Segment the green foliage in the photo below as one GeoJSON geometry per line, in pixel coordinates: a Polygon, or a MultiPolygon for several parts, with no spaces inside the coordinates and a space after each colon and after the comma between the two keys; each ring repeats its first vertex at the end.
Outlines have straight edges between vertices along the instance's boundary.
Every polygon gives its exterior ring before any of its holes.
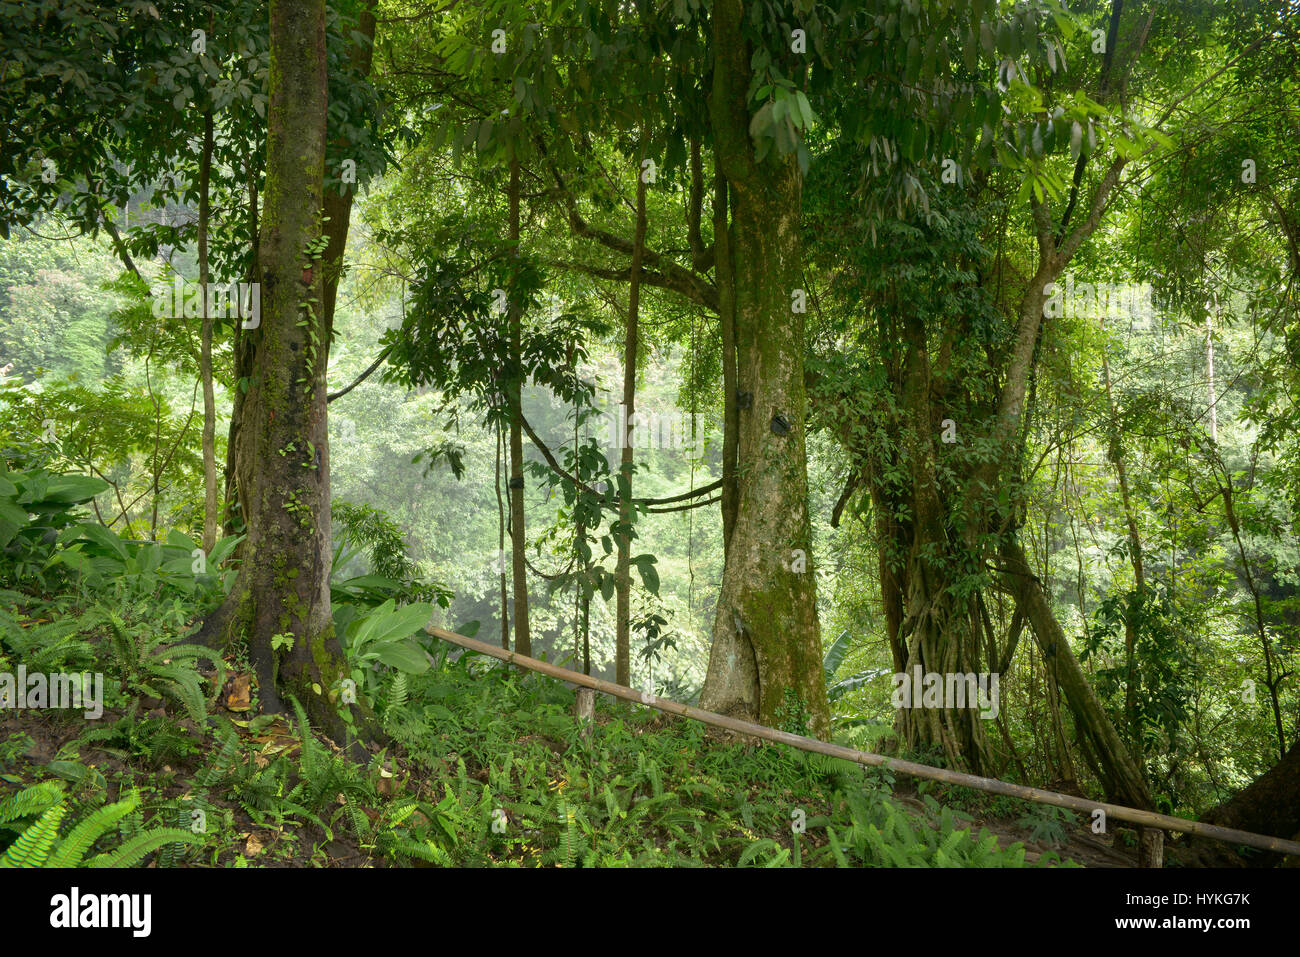
{"type": "Polygon", "coordinates": [[[848,792],[844,798],[852,821],[847,829],[828,828],[829,854],[838,866],[919,867],[1026,867],[1024,846],[1016,843],[1004,849],[999,846],[996,836],[983,829],[976,835],[959,823],[966,815],[936,806],[938,819],[935,826],[919,825],[903,810],[877,793],[848,792]]]}
{"type": "Polygon", "coordinates": [[[216,651],[200,645],[183,643],[169,644],[165,634],[153,633],[130,627],[116,612],[109,611],[106,615],[113,658],[124,690],[144,693],[160,698],[166,695],[182,704],[196,725],[202,728],[208,721],[207,705],[196,664],[205,659],[213,663],[217,674],[213,683],[214,695],[224,682],[225,668],[223,659],[216,651]]]}
{"type": "Polygon", "coordinates": [[[898,820],[891,818],[886,779],[862,766],[772,746],[750,747],[709,742],[705,729],[692,721],[653,726],[650,713],[617,705],[601,713],[589,742],[582,738],[569,710],[569,695],[551,683],[496,667],[475,678],[469,654],[407,679],[407,707],[390,725],[394,737],[427,766],[455,768],[432,786],[441,800],[407,805],[383,846],[402,857],[445,865],[520,864],[524,866],[698,866],[702,864],[823,866],[837,864],[831,830],[846,861],[858,866],[1022,865],[1022,849],[1001,852],[986,834],[973,839],[937,810],[938,830],[897,810],[898,820]],[[791,811],[798,806],[806,810],[807,832],[791,841],[791,811]],[[870,825],[886,836],[877,848],[867,836],[870,825]],[[874,794],[865,805],[851,795],[874,794]]]}
{"type": "Polygon", "coordinates": [[[331,515],[336,531],[331,576],[331,592],[333,601],[374,606],[389,598],[402,602],[435,602],[442,607],[447,607],[452,596],[441,584],[423,579],[416,564],[409,557],[400,527],[382,510],[369,505],[357,505],[335,498],[331,503],[331,515]],[[362,554],[369,560],[368,574],[344,578],[344,574],[362,554]]]}
{"type": "Polygon", "coordinates": [[[1068,838],[1066,826],[1077,824],[1077,815],[1065,809],[1047,805],[1033,805],[1032,812],[1019,820],[1017,824],[1030,830],[1030,839],[1037,842],[1044,842],[1058,848],[1066,843],[1068,838]]]}
{"type": "Polygon", "coordinates": [[[104,286],[120,266],[103,244],[74,244],[24,231],[0,242],[0,356],[13,368],[10,374],[29,380],[38,374],[47,379],[63,379],[93,383],[121,372],[124,357],[109,352],[115,296],[105,295],[104,286]]]}
{"type": "Polygon", "coordinates": [[[59,544],[66,546],[51,559],[49,563],[65,566],[77,572],[85,586],[93,592],[122,598],[142,594],[165,598],[180,597],[215,604],[234,581],[234,570],[230,569],[223,575],[220,567],[244,536],[231,536],[217,541],[210,556],[204,557],[198,543],[176,530],[169,531],[166,542],[126,542],[109,530],[95,523],[83,523],[66,530],[59,536],[59,544]]]}
{"type": "MultiPolygon", "coordinates": [[[[532,590],[531,619],[553,661],[592,643],[598,668],[613,642],[616,540],[637,538],[636,667],[681,690],[703,675],[725,549],[714,512],[617,507],[632,482],[599,442],[599,397],[622,372],[636,373],[638,409],[691,406],[713,442],[696,456],[636,456],[636,495],[672,498],[726,473],[739,394],[766,399],[766,381],[734,381],[735,360],[756,344],[747,302],[729,322],[723,225],[755,184],[789,172],[790,201],[767,227],[800,231],[799,275],[805,348],[761,365],[806,371],[809,492],[810,540],[740,545],[816,552],[826,648],[822,672],[838,742],[881,751],[895,718],[879,678],[903,654],[1004,670],[1001,736],[987,734],[994,772],[1042,783],[1072,763],[1087,793],[1103,790],[1076,748],[1080,702],[1038,693],[1076,649],[1108,718],[1142,759],[1158,803],[1199,813],[1262,772],[1295,737],[1300,595],[1300,415],[1295,27],[1283,3],[1115,8],[1109,55],[1094,48],[1102,6],[1071,13],[1052,0],[926,4],[888,0],[442,5],[386,19],[375,87],[364,77],[358,3],[330,4],[325,39],[330,106],[326,188],[346,195],[383,170],[400,136],[404,168],[375,187],[349,240],[367,243],[371,274],[341,290],[332,343],[311,334],[311,367],[369,366],[378,338],[389,366],[341,404],[364,428],[330,448],[334,503],[330,599],[349,674],[397,743],[371,769],[352,767],[299,721],[287,737],[267,715],[210,732],[205,693],[221,687],[223,664],[181,637],[233,584],[233,537],[195,565],[203,486],[198,438],[196,315],[159,322],[149,288],[193,272],[200,124],[213,120],[211,266],[224,280],[253,274],[258,196],[277,196],[264,171],[270,65],[264,9],[248,0],[163,5],[0,0],[0,235],[31,226],[0,246],[0,364],[17,363],[0,399],[0,667],[108,670],[115,722],[86,730],[40,768],[93,791],[106,775],[71,760],[88,745],[162,776],[208,756],[195,782],[255,821],[343,830],[390,859],[449,865],[1014,865],[1024,859],[966,828],[954,806],[1017,817],[1037,840],[1060,843],[1067,817],[953,789],[921,789],[925,815],[892,801],[890,771],[780,748],[727,746],[636,708],[603,708],[589,739],[579,736],[558,687],[438,645],[418,632],[438,607],[487,631],[509,613],[497,591],[505,431],[518,423],[555,458],[528,461],[526,560],[551,588],[532,590]],[[1057,264],[1087,282],[1155,282],[1157,316],[1040,315],[1035,286],[1057,264]],[[620,370],[632,192],[641,156],[652,159],[636,369],[620,370]],[[1022,544],[1067,648],[1016,607],[1003,549],[1022,544]],[[519,171],[521,238],[509,243],[505,176],[519,171]],[[145,696],[175,699],[190,720],[140,716],[145,696]],[[39,237],[67,228],[109,237],[72,246],[39,237]],[[743,120],[729,131],[715,98],[730,89],[743,120]],[[209,49],[191,47],[192,24],[207,22],[209,49]]],[[[267,369],[232,372],[234,323],[215,323],[218,464],[227,409],[267,369]]],[[[64,818],[48,794],[23,803],[24,857],[56,852],[64,818]]],[[[787,691],[777,723],[806,734],[806,703],[787,691]]],[[[961,761],[930,739],[908,755],[946,767],[961,761]]],[[[16,735],[0,755],[19,774],[28,750],[16,735]]],[[[322,238],[302,251],[302,264],[329,270],[322,238]]],[[[742,490],[767,453],[739,467],[742,490]]],[[[277,629],[273,653],[303,640],[277,629]]],[[[133,840],[138,808],[115,822],[133,840]]]]}
{"type": "Polygon", "coordinates": [[[1111,596],[1100,604],[1080,655],[1081,661],[1103,655],[1105,660],[1094,669],[1097,691],[1110,708],[1117,726],[1140,735],[1139,744],[1147,751],[1176,736],[1189,718],[1188,701],[1191,695],[1191,673],[1197,662],[1198,639],[1203,630],[1200,610],[1185,608],[1171,600],[1165,587],[1158,584],[1147,590],[1111,596]],[[1125,627],[1131,628],[1135,634],[1133,672],[1130,678],[1125,645],[1125,627]],[[1132,686],[1133,714],[1126,713],[1125,693],[1132,686]]]}
{"type": "Polygon", "coordinates": [[[342,636],[342,644],[351,666],[352,677],[359,689],[364,689],[373,696],[378,686],[377,666],[384,666],[406,674],[421,674],[429,668],[428,656],[422,645],[414,638],[428,624],[434,607],[425,601],[399,607],[390,599],[382,605],[352,618],[342,636]]]}
{"type": "MultiPolygon", "coordinates": [[[[92,476],[55,472],[38,465],[11,470],[0,460],[0,542],[4,547],[0,567],[20,579],[44,582],[54,572],[72,579],[90,596],[121,603],[146,595],[159,599],[197,599],[215,604],[233,580],[233,571],[222,576],[221,564],[230,556],[243,536],[222,538],[205,557],[197,542],[173,528],[162,543],[127,540],[101,523],[81,520],[84,506],[110,487],[106,482],[92,476]]],[[[21,461],[32,456],[11,450],[7,457],[21,461]]]]}
{"type": "Polygon", "coordinates": [[[108,483],[88,476],[60,474],[37,465],[11,470],[5,459],[25,459],[24,453],[6,453],[0,460],[0,547],[4,548],[2,561],[11,569],[17,580],[31,574],[39,576],[60,535],[76,520],[80,506],[93,500],[96,495],[108,488],[108,483]]]}
{"type": "Polygon", "coordinates": [[[853,640],[849,631],[844,631],[832,644],[826,652],[823,664],[823,675],[828,701],[833,704],[847,693],[863,687],[873,678],[889,673],[889,669],[879,668],[862,670],[837,681],[835,675],[853,645],[853,640]]]}
{"type": "Polygon", "coordinates": [[[805,704],[795,689],[787,688],[784,693],[782,703],[777,709],[775,714],[777,725],[781,730],[808,737],[809,732],[808,719],[809,715],[805,704]]]}
{"type": "Polygon", "coordinates": [[[202,752],[198,735],[178,726],[174,720],[166,717],[138,717],[138,709],[132,708],[119,720],[107,726],[90,727],[73,742],[81,746],[91,745],[124,761],[135,761],[158,769],[168,763],[184,761],[202,752]]]}
{"type": "Polygon", "coordinates": [[[139,538],[139,526],[153,527],[154,509],[183,528],[193,516],[186,513],[191,506],[183,493],[169,496],[165,490],[174,484],[184,489],[202,485],[202,461],[197,445],[192,386],[178,393],[168,390],[166,376],[154,373],[143,380],[120,373],[91,383],[47,381],[25,384],[13,378],[0,385],[0,448],[17,468],[42,468],[96,483],[97,515],[103,523],[124,528],[127,538],[139,538]]]}
{"type": "MultiPolygon", "coordinates": [[[[641,646],[636,652],[647,664],[665,658],[665,652],[676,647],[680,637],[671,630],[669,619],[662,612],[666,611],[660,603],[651,604],[647,603],[630,616],[630,631],[640,639],[641,646]]],[[[658,585],[656,580],[656,588],[652,590],[649,601],[654,603],[658,585]]],[[[667,615],[671,617],[672,611],[667,611],[667,615]]]]}
{"type": "Polygon", "coordinates": [[[134,866],[150,854],[171,843],[192,844],[201,841],[195,834],[175,828],[158,827],[133,835],[115,848],[86,857],[87,853],[119,823],[139,807],[138,793],[97,809],[70,828],[62,826],[69,809],[61,786],[53,781],[23,789],[0,803],[0,829],[14,830],[14,825],[36,816],[5,849],[0,868],[29,867],[69,868],[78,867],[97,867],[120,868],[134,866]]]}
{"type": "Polygon", "coordinates": [[[23,789],[5,798],[0,804],[0,825],[6,825],[8,830],[16,830],[20,832],[47,811],[61,803],[64,797],[64,789],[62,783],[55,781],[47,781],[23,789]]]}
{"type": "MultiPolygon", "coordinates": [[[[96,606],[79,613],[66,610],[53,621],[21,621],[0,605],[0,646],[5,658],[26,663],[31,672],[82,671],[97,660],[96,650],[86,638],[87,634],[102,626],[106,620],[105,610],[96,606]]],[[[15,606],[30,600],[17,592],[0,592],[0,601],[15,606]]]]}

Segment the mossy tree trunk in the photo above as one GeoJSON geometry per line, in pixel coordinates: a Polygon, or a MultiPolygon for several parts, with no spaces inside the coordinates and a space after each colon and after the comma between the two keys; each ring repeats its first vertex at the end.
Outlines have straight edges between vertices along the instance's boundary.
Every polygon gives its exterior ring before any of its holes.
{"type": "MultiPolygon", "coordinates": [[[[1098,226],[1106,197],[1118,182],[1120,165],[1112,164],[1093,202],[1089,219],[1061,246],[1054,241],[1047,208],[1036,207],[1039,260],[1018,301],[1013,335],[990,351],[990,369],[978,376],[959,360],[974,338],[974,316],[960,309],[944,313],[940,323],[922,310],[924,299],[883,293],[874,310],[882,353],[879,361],[888,394],[865,404],[852,390],[822,395],[852,412],[826,414],[855,458],[871,495],[876,517],[882,599],[896,672],[911,674],[916,667],[943,676],[1001,672],[1011,663],[1016,628],[1002,651],[978,613],[982,596],[995,586],[1012,595],[1043,649],[1051,680],[1059,686],[1089,741],[1103,757],[1102,777],[1111,798],[1150,807],[1140,763],[1132,759],[1101,707],[1063,637],[1044,588],[1031,576],[1015,538],[1022,509],[1020,476],[1025,447],[1024,412],[1050,283],[1055,282],[1082,240],[1098,226]],[[996,557],[1024,572],[989,575],[990,564],[996,557]]],[[[950,700],[937,707],[901,707],[896,723],[904,744],[911,748],[940,750],[953,765],[984,774],[996,767],[983,714],[968,698],[960,709],[950,700]]]]}
{"type": "MultiPolygon", "coordinates": [[[[232,395],[232,408],[228,434],[225,468],[225,499],[223,522],[223,535],[236,535],[247,527],[248,519],[246,490],[250,483],[251,460],[245,449],[241,427],[247,391],[246,386],[253,374],[254,342],[252,336],[243,329],[244,321],[236,321],[232,350],[233,377],[236,385],[232,395]]],[[[247,204],[245,212],[247,234],[250,238],[250,252],[245,280],[251,283],[260,281],[258,173],[251,158],[247,159],[247,204]]],[[[242,544],[236,554],[243,556],[242,544]]]]}
{"type": "MultiPolygon", "coordinates": [[[[344,255],[357,185],[341,181],[325,191],[323,233],[327,240],[323,261],[323,312],[326,329],[332,334],[338,288],[345,270],[344,255]]],[[[225,501],[224,534],[232,535],[248,523],[249,517],[245,503],[255,462],[241,436],[245,390],[236,388],[232,397],[232,414],[229,428],[225,469],[225,501]]],[[[372,66],[376,0],[365,0],[357,21],[348,58],[359,75],[369,77],[372,66]]],[[[260,273],[258,264],[259,206],[256,171],[250,161],[248,173],[247,231],[252,245],[247,281],[258,281],[260,273]]],[[[254,344],[237,322],[233,346],[233,366],[236,381],[247,380],[253,376],[254,344]]],[[[349,141],[339,138],[334,145],[338,153],[346,155],[349,141]]]]}
{"type": "Polygon", "coordinates": [[[243,399],[241,438],[251,467],[241,491],[248,526],[241,571],[227,599],[205,623],[200,633],[221,643],[245,640],[259,680],[259,693],[264,711],[284,711],[288,694],[302,702],[314,726],[337,735],[343,726],[329,698],[344,675],[343,657],[332,627],[329,589],[330,533],[326,371],[329,341],[322,305],[324,286],[321,252],[326,95],[325,10],[324,0],[273,0],[270,6],[271,46],[266,185],[259,246],[261,294],[261,323],[242,337],[251,355],[251,377],[243,399]]]}
{"type": "Polygon", "coordinates": [[[737,462],[739,423],[736,369],[734,294],[735,286],[731,250],[727,241],[729,213],[728,185],[715,156],[715,181],[713,219],[715,252],[715,274],[718,299],[719,330],[722,352],[722,374],[724,394],[724,427],[723,431],[721,504],[724,544],[729,542],[734,529],[738,497],[737,462]]]}
{"type": "MultiPolygon", "coordinates": [[[[965,383],[950,372],[951,339],[970,335],[969,319],[965,314],[946,315],[940,339],[910,301],[895,301],[876,307],[880,341],[888,345],[879,357],[889,398],[864,400],[857,390],[819,393],[822,400],[852,411],[823,413],[848,448],[855,450],[856,476],[870,494],[875,522],[881,599],[895,673],[911,677],[919,666],[923,675],[949,676],[997,672],[998,649],[991,625],[982,617],[981,570],[990,541],[988,525],[996,505],[983,499],[957,502],[958,490],[972,486],[959,445],[944,438],[957,427],[969,437],[977,431],[974,412],[978,408],[965,383]],[[956,413],[957,408],[973,410],[971,415],[956,413]]],[[[910,701],[896,713],[896,727],[905,748],[941,751],[952,766],[987,774],[995,765],[986,724],[996,716],[984,706],[963,682],[961,701],[910,701]]],[[[993,414],[987,406],[977,414],[985,422],[993,414]]]]}
{"type": "MultiPolygon", "coordinates": [[[[901,318],[905,350],[896,396],[904,420],[901,439],[910,476],[910,500],[901,512],[911,518],[898,523],[899,593],[894,600],[901,612],[899,627],[893,635],[895,661],[902,660],[902,673],[910,676],[918,666],[924,674],[947,675],[977,674],[991,670],[982,659],[982,631],[976,628],[975,611],[979,592],[953,587],[977,565],[984,529],[971,524],[960,530],[950,527],[950,503],[945,502],[940,473],[951,466],[940,462],[942,424],[946,417],[943,403],[952,383],[936,380],[931,367],[925,326],[915,313],[909,312],[901,318]]],[[[932,747],[942,750],[950,762],[983,774],[991,769],[991,754],[984,730],[985,722],[978,700],[969,700],[968,688],[963,687],[964,701],[945,700],[943,707],[919,707],[924,702],[912,701],[911,707],[899,709],[897,722],[901,738],[912,748],[932,747]]]]}
{"type": "Polygon", "coordinates": [[[730,287],[719,296],[733,317],[737,391],[752,394],[738,411],[735,517],[727,541],[725,566],[701,708],[780,725],[792,704],[804,711],[811,731],[823,739],[829,732],[807,502],[803,317],[792,309],[793,291],[801,287],[801,176],[794,156],[757,161],[748,131],[750,116],[746,101],[752,51],[741,33],[742,4],[737,0],[718,0],[713,11],[715,62],[710,109],[714,128],[716,156],[730,196],[730,217],[719,243],[719,281],[730,287]]]}

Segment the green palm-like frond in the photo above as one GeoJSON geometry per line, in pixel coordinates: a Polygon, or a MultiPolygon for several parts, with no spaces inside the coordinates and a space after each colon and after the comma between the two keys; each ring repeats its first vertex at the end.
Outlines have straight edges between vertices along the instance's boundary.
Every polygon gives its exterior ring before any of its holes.
{"type": "Polygon", "coordinates": [[[43,867],[58,834],[59,828],[67,811],[66,806],[61,803],[47,809],[36,822],[27,828],[7,850],[0,860],[0,868],[43,867]]]}
{"type": "Polygon", "coordinates": [[[46,781],[24,789],[0,802],[0,824],[5,824],[31,817],[36,817],[63,800],[64,789],[61,781],[46,781]]]}
{"type": "Polygon", "coordinates": [[[150,853],[172,842],[193,844],[200,840],[199,835],[176,828],[155,828],[136,836],[114,851],[98,855],[88,860],[85,866],[95,868],[124,868],[133,866],[150,853]]]}
{"type": "Polygon", "coordinates": [[[98,809],[74,827],[62,840],[49,856],[47,867],[78,867],[88,849],[112,826],[136,808],[139,802],[139,796],[133,793],[130,797],[98,809]]]}
{"type": "Polygon", "coordinates": [[[8,815],[8,820],[21,820],[35,809],[43,808],[38,819],[27,826],[0,859],[0,867],[37,867],[60,868],[87,867],[130,867],[158,848],[173,843],[197,843],[201,836],[175,828],[156,828],[146,831],[139,831],[139,794],[134,792],[124,799],[96,810],[60,838],[60,829],[68,810],[60,782],[44,782],[25,789],[0,803],[0,816],[8,815]],[[117,824],[126,841],[118,847],[85,860],[85,855],[94,844],[112,829],[117,824]]]}

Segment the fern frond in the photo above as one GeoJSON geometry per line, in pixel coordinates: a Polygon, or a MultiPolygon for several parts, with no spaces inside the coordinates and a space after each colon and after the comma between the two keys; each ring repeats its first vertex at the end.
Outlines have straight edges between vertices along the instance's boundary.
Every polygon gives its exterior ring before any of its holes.
{"type": "Polygon", "coordinates": [[[124,868],[133,866],[150,853],[171,842],[194,844],[200,842],[200,836],[177,828],[156,828],[138,835],[130,840],[114,851],[96,856],[86,862],[86,867],[105,868],[124,868]]]}
{"type": "Polygon", "coordinates": [[[111,725],[106,727],[90,727],[78,736],[76,743],[83,746],[98,741],[111,741],[123,734],[121,728],[116,725],[111,725]]]}
{"type": "Polygon", "coordinates": [[[205,767],[196,775],[195,780],[202,788],[210,788],[220,776],[219,769],[231,763],[240,747],[240,740],[238,734],[229,726],[223,726],[217,732],[217,736],[221,743],[221,748],[211,763],[205,767]]]}
{"type": "Polygon", "coordinates": [[[67,806],[61,803],[46,810],[36,822],[27,828],[7,850],[0,860],[0,868],[42,867],[58,835],[59,828],[67,811],[67,806]]]}
{"type": "MultiPolygon", "coordinates": [[[[179,861],[183,859],[184,851],[184,845],[178,842],[173,842],[165,846],[160,852],[157,863],[157,867],[164,868],[175,867],[179,861]]],[[[191,808],[178,804],[176,818],[176,825],[179,829],[192,831],[190,814],[191,808]]]]}
{"type": "Polygon", "coordinates": [[[75,826],[50,855],[46,866],[62,868],[79,866],[87,849],[113,825],[138,807],[139,795],[133,794],[128,798],[100,808],[75,826]]]}
{"type": "Polygon", "coordinates": [[[0,825],[41,814],[64,799],[64,784],[60,781],[47,781],[25,788],[0,802],[0,825]]]}
{"type": "Polygon", "coordinates": [[[454,861],[445,849],[431,841],[420,843],[402,835],[393,835],[391,839],[391,847],[394,852],[423,860],[436,865],[446,867],[454,867],[454,861]]]}
{"type": "Polygon", "coordinates": [[[384,714],[386,718],[394,716],[405,707],[408,697],[407,673],[400,671],[395,671],[387,695],[384,714]]]}
{"type": "Polygon", "coordinates": [[[782,850],[780,846],[775,840],[768,838],[764,838],[756,841],[749,846],[742,854],[736,865],[743,867],[756,859],[758,855],[766,851],[778,851],[782,850]]]}
{"type": "Polygon", "coordinates": [[[226,670],[225,662],[220,654],[212,649],[196,644],[179,644],[166,647],[165,655],[174,663],[185,662],[193,664],[201,660],[206,660],[215,666],[217,674],[213,684],[214,689],[213,698],[225,684],[226,670]]]}
{"type": "Polygon", "coordinates": [[[345,808],[354,831],[358,837],[363,839],[369,836],[371,828],[369,820],[350,795],[345,795],[345,808]]]}
{"type": "Polygon", "coordinates": [[[206,699],[202,691],[199,675],[192,668],[182,664],[170,663],[153,665],[149,668],[153,674],[163,680],[162,690],[181,703],[198,726],[203,727],[207,722],[207,712],[206,699]]]}

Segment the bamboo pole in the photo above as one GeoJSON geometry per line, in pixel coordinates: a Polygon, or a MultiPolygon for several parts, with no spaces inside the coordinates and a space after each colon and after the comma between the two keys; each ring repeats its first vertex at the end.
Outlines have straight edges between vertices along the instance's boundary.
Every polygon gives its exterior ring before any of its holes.
{"type": "Polygon", "coordinates": [[[1278,853],[1300,856],[1300,843],[1279,838],[1058,793],[856,750],[700,709],[658,697],[499,648],[452,632],[430,626],[424,629],[429,634],[474,652],[486,655],[523,668],[706,724],[797,748],[870,766],[884,767],[899,773],[1084,812],[1089,814],[1100,808],[1107,817],[1164,830],[1190,834],[1278,853]]]}

